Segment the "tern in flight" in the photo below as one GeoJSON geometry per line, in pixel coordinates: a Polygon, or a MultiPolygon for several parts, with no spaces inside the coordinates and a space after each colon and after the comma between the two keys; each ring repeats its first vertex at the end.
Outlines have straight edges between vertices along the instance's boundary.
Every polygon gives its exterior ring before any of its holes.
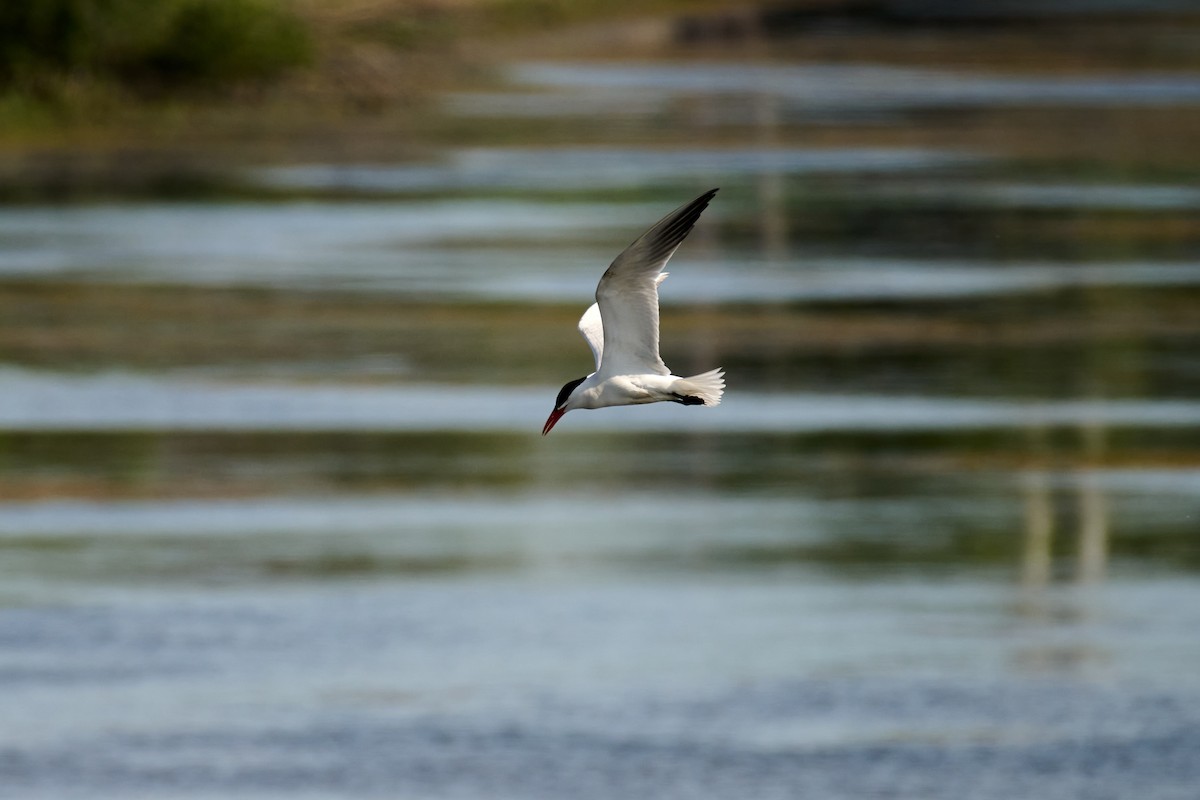
{"type": "Polygon", "coordinates": [[[577,327],[595,355],[596,369],[592,374],[565,383],[543,428],[544,437],[569,410],[670,401],[686,405],[719,405],[725,384],[721,368],[686,378],[671,374],[659,354],[659,309],[658,286],[667,276],[664,266],[692,228],[718,190],[714,188],[665,216],[621,253],[602,275],[595,293],[596,301],[582,316],[577,327]]]}

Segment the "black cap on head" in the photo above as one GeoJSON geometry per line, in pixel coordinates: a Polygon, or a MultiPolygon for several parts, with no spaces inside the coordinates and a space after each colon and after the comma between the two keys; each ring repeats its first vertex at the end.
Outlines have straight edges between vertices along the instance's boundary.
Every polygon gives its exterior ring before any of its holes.
{"type": "Polygon", "coordinates": [[[573,390],[583,382],[586,378],[586,376],[568,382],[560,389],[555,402],[555,409],[560,408],[567,400],[573,390]]]}

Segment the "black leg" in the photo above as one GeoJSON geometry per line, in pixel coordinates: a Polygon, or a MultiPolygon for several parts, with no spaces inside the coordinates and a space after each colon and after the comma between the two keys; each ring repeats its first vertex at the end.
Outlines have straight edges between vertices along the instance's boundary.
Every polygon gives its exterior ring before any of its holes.
{"type": "Polygon", "coordinates": [[[673,402],[679,403],[687,406],[700,405],[704,403],[703,399],[699,397],[684,395],[673,393],[673,402]]]}

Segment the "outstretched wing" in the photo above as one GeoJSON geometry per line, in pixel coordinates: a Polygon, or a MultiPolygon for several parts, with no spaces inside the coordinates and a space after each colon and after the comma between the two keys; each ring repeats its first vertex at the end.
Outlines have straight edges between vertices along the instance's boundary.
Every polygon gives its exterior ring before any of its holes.
{"type": "MultiPolygon", "coordinates": [[[[597,370],[599,370],[603,359],[604,345],[604,332],[603,323],[598,303],[593,303],[584,313],[579,320],[578,329],[593,353],[597,370]]],[[[660,285],[668,276],[668,272],[662,272],[655,279],[656,285],[660,285]]]]}
{"type": "MultiPolygon", "coordinates": [[[[713,189],[666,216],[635,241],[612,262],[597,286],[595,307],[599,311],[601,336],[591,338],[597,333],[594,321],[587,326],[594,333],[583,332],[599,362],[597,371],[604,376],[651,373],[665,375],[670,373],[659,356],[659,303],[657,290],[665,264],[692,228],[717,191],[713,189]],[[599,348],[594,341],[603,341],[599,348]]],[[[581,332],[593,309],[589,309],[579,323],[581,332]]]]}

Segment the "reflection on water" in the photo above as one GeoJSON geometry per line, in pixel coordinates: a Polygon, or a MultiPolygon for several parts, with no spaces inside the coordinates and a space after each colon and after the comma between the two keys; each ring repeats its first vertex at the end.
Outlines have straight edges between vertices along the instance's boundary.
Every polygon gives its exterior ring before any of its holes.
{"type": "Polygon", "coordinates": [[[916,110],[1051,105],[1091,106],[1100,105],[1165,106],[1200,103],[1200,76],[1194,74],[1133,76],[1003,76],[873,65],[771,65],[692,62],[683,64],[612,64],[551,62],[518,64],[510,69],[511,79],[518,85],[557,89],[561,92],[450,95],[448,103],[459,114],[493,116],[558,116],[566,114],[661,114],[665,103],[699,96],[726,102],[715,115],[711,106],[704,120],[742,123],[745,108],[756,95],[768,94],[778,99],[782,114],[824,120],[916,110]]]}
{"type": "Polygon", "coordinates": [[[1153,112],[1165,111],[1184,136],[1200,92],[1193,74],[992,74],[951,69],[787,63],[530,63],[513,65],[508,89],[454,93],[444,101],[462,135],[420,163],[274,166],[249,172],[265,201],[0,208],[0,692],[0,789],[23,797],[836,798],[1192,797],[1200,780],[1200,584],[1200,356],[1200,251],[1186,166],[1143,165],[1153,112]],[[721,363],[730,376],[726,401],[716,410],[660,406],[573,413],[546,439],[538,435],[558,382],[591,362],[573,327],[605,264],[650,221],[712,184],[723,191],[672,263],[664,289],[663,354],[678,371],[721,363]],[[1029,123],[1028,112],[1065,108],[1087,138],[1029,123]],[[1078,166],[1090,134],[1135,145],[1078,166]]]}
{"type": "MultiPolygon", "coordinates": [[[[1056,526],[1055,489],[1074,494],[1073,515],[1077,531],[1073,554],[1074,567],[1070,572],[1075,581],[1084,585],[1101,583],[1106,578],[1110,532],[1110,505],[1104,479],[1104,471],[1093,465],[1102,462],[1104,453],[1105,429],[1093,416],[1082,416],[1087,422],[1079,433],[1082,440],[1081,468],[1072,475],[1068,484],[1057,486],[1045,468],[1028,472],[1023,476],[1026,509],[1024,541],[1021,572],[1023,585],[1035,594],[1049,586],[1053,577],[1054,541],[1056,526]]],[[[1043,425],[1032,428],[1034,438],[1044,451],[1047,432],[1043,425]]]]}
{"type": "Polygon", "coordinates": [[[655,209],[615,207],[608,204],[564,204],[468,200],[449,203],[364,204],[327,202],[268,204],[141,204],[9,209],[0,215],[0,274],[50,278],[80,275],[93,280],[151,280],[200,284],[296,284],[330,288],[362,285],[365,281],[397,277],[420,282],[423,269],[432,272],[437,257],[426,254],[431,244],[449,240],[460,244],[521,236],[539,241],[584,237],[598,229],[639,225],[655,209]]]}
{"type": "MultiPolygon", "coordinates": [[[[449,203],[407,201],[362,205],[319,202],[290,205],[172,206],[127,206],[13,210],[0,217],[0,276],[130,283],[376,290],[407,295],[513,301],[577,302],[593,290],[596,269],[627,243],[629,235],[662,208],[649,204],[449,203]]],[[[701,244],[679,254],[671,281],[663,291],[664,304],[813,301],[933,300],[1027,294],[1075,288],[1200,287],[1200,264],[1193,260],[1101,260],[1083,263],[987,258],[916,258],[789,253],[786,232],[787,208],[773,199],[772,178],[765,174],[758,182],[758,198],[765,204],[759,246],[706,248],[701,244]]],[[[717,208],[712,221],[731,216],[717,208]]]]}
{"type": "Polygon", "coordinates": [[[683,181],[716,183],[763,174],[893,173],[927,170],[958,165],[979,160],[969,154],[914,148],[845,148],[798,149],[761,147],[750,149],[606,149],[484,150],[459,151],[445,166],[401,166],[373,165],[281,167],[260,171],[257,176],[265,185],[294,189],[340,190],[362,193],[470,189],[475,191],[496,189],[571,190],[622,187],[647,187],[683,181]]]}
{"type": "MultiPolygon", "coordinates": [[[[83,376],[11,371],[0,372],[0,388],[8,398],[0,413],[0,423],[10,430],[243,430],[316,431],[345,430],[536,431],[536,413],[554,393],[552,387],[396,385],[306,385],[261,381],[243,383],[154,378],[125,374],[83,376]]],[[[747,391],[723,404],[721,414],[701,414],[666,405],[571,415],[567,431],[600,431],[809,432],[834,431],[874,432],[975,431],[1037,425],[1068,426],[1083,417],[1100,424],[1150,428],[1193,427],[1200,423],[1200,402],[1181,400],[1114,400],[1020,401],[908,396],[768,394],[747,391]]]]}

